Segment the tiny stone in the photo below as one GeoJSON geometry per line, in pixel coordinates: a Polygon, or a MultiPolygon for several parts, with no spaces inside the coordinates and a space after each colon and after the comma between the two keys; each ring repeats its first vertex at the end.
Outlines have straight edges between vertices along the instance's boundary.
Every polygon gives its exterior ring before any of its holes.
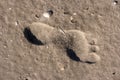
{"type": "Polygon", "coordinates": [[[118,4],[118,1],[115,0],[113,4],[115,5],[118,4]]]}
{"type": "Polygon", "coordinates": [[[99,15],[97,16],[100,18],[103,16],[99,15]]]}
{"type": "Polygon", "coordinates": [[[9,8],[9,10],[12,10],[12,8],[9,8]]]}
{"type": "Polygon", "coordinates": [[[70,20],[73,20],[73,17],[71,15],[70,20]]]}
{"type": "Polygon", "coordinates": [[[77,13],[73,13],[73,15],[77,15],[77,13]]]}
{"type": "Polygon", "coordinates": [[[16,27],[19,23],[19,21],[16,21],[15,23],[16,27]]]}
{"type": "Polygon", "coordinates": [[[18,24],[16,21],[15,23],[16,27],[18,24]]]}
{"type": "Polygon", "coordinates": [[[50,16],[49,13],[43,13],[43,16],[47,18],[51,17],[50,16]]]}
{"type": "Polygon", "coordinates": [[[89,14],[92,16],[94,16],[94,13],[89,14]]]}
{"type": "Polygon", "coordinates": [[[48,11],[44,13],[43,14],[44,17],[48,18],[53,15],[53,11],[51,10],[48,11]]]}
{"type": "Polygon", "coordinates": [[[70,18],[71,23],[76,23],[77,22],[73,17],[72,15],[70,18]]]}
{"type": "Polygon", "coordinates": [[[64,68],[61,68],[61,71],[64,71],[64,68]]]}

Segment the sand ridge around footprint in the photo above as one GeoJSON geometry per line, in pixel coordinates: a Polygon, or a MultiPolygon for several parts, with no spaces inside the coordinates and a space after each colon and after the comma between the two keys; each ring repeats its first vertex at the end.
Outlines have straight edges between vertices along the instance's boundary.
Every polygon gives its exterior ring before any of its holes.
{"type": "Polygon", "coordinates": [[[64,31],[60,29],[55,28],[49,25],[39,22],[35,22],[33,23],[28,27],[35,37],[39,40],[45,45],[46,44],[52,44],[57,45],[55,46],[61,48],[61,47],[65,49],[69,49],[73,50],[78,57],[79,57],[82,62],[87,62],[94,63],[100,61],[100,55],[99,57],[96,53],[99,49],[98,45],[97,47],[96,44],[97,43],[96,40],[92,39],[91,38],[91,43],[89,43],[90,41],[86,38],[87,36],[85,35],[87,34],[79,30],[64,30],[64,31]]]}

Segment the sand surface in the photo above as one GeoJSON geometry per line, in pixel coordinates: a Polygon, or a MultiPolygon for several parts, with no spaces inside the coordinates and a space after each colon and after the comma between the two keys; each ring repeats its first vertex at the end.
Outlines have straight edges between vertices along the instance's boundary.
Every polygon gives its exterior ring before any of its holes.
{"type": "Polygon", "coordinates": [[[0,0],[0,80],[120,80],[120,2],[119,0],[113,1],[115,0],[0,0]],[[68,55],[69,52],[71,52],[70,50],[66,51],[64,48],[53,45],[52,44],[44,45],[42,43],[38,43],[35,39],[31,38],[29,39],[37,43],[30,42],[25,35],[24,30],[32,24],[34,22],[41,22],[51,26],[57,29],[68,30],[76,30],[81,31],[88,35],[90,35],[97,40],[97,46],[101,49],[95,53],[100,56],[101,60],[99,62],[91,64],[92,63],[85,63],[81,62],[77,59],[75,58],[76,54],[72,53],[68,55]],[[53,15],[48,19],[43,17],[43,13],[47,11],[49,10],[53,10],[53,15]]]}

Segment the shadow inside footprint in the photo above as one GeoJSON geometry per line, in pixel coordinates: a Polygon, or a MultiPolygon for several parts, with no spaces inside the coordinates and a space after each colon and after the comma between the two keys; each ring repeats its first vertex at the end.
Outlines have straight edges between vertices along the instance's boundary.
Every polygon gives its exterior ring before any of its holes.
{"type": "Polygon", "coordinates": [[[85,63],[92,64],[96,63],[95,62],[85,61],[85,63]]]}
{"type": "Polygon", "coordinates": [[[43,45],[43,43],[34,36],[32,32],[31,32],[29,28],[25,28],[23,32],[26,39],[31,43],[37,45],[43,45]]]}
{"type": "Polygon", "coordinates": [[[71,57],[69,58],[75,61],[85,63],[90,64],[94,64],[95,62],[86,61],[84,62],[81,60],[80,59],[72,49],[67,48],[66,51],[67,49],[67,53],[68,57],[71,57]]]}
{"type": "Polygon", "coordinates": [[[75,61],[80,61],[80,59],[72,49],[67,48],[66,50],[67,52],[68,57],[71,57],[69,58],[75,61]]]}

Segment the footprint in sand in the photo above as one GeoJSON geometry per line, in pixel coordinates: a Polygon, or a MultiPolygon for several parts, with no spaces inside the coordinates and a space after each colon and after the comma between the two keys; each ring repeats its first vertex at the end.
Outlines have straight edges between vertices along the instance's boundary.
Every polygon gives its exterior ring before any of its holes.
{"type": "Polygon", "coordinates": [[[66,49],[72,49],[75,53],[80,59],[80,61],[85,62],[94,63],[100,61],[100,58],[96,53],[99,49],[98,45],[97,47],[96,45],[97,41],[96,39],[92,39],[88,38],[90,39],[86,38],[89,36],[87,34],[81,31],[77,30],[64,30],[64,31],[60,29],[55,28],[46,24],[39,22],[35,22],[33,23],[28,27],[29,29],[37,39],[41,41],[44,45],[47,44],[53,44],[57,46],[55,47],[58,47],[66,49]]]}

